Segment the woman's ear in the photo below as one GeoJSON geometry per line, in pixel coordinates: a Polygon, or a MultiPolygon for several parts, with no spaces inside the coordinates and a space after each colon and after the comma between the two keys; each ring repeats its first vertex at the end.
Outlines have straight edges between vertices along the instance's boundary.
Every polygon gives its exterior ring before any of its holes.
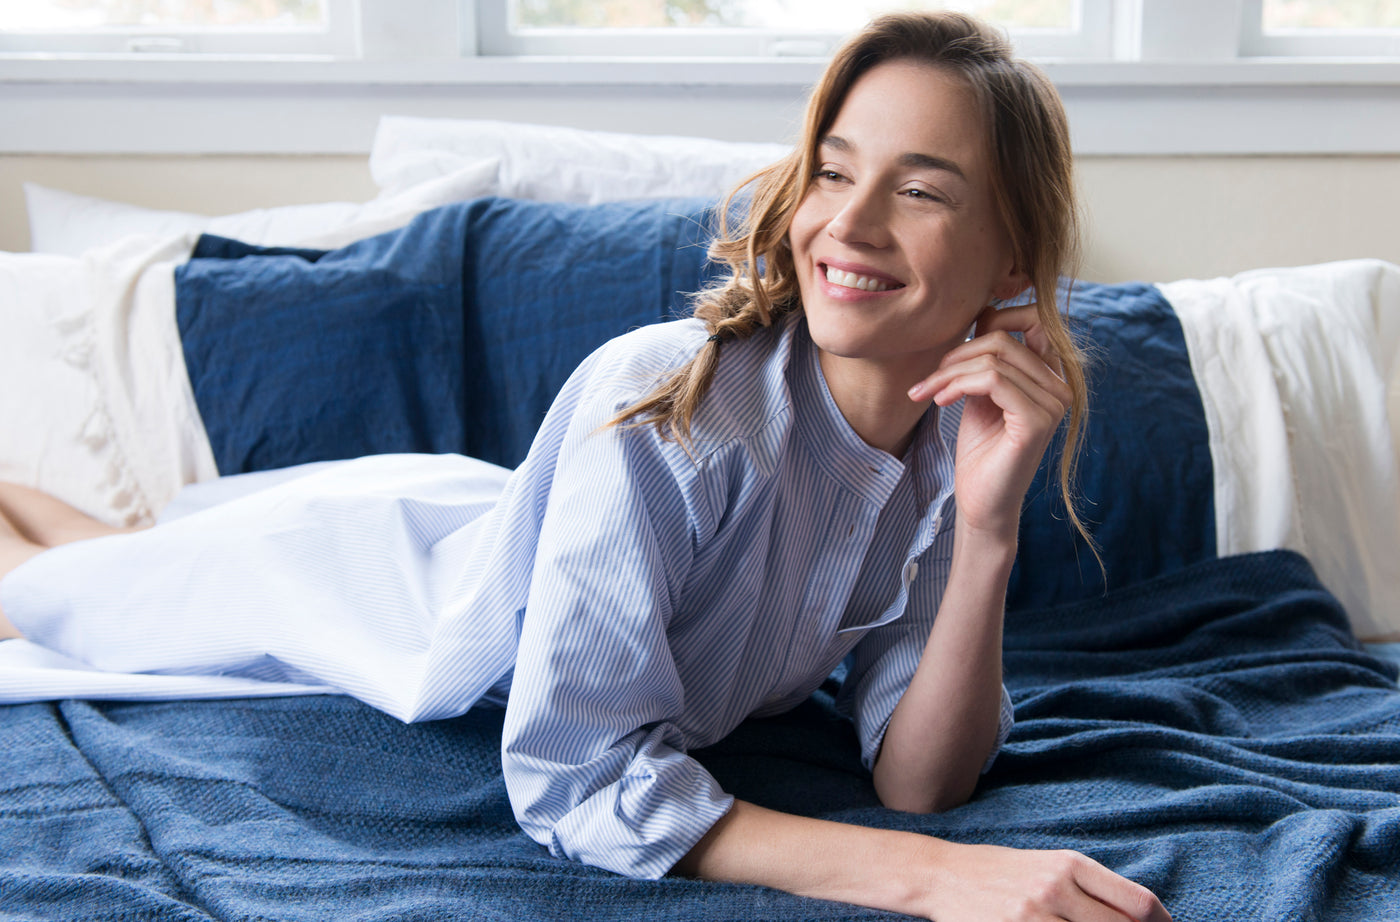
{"type": "Polygon", "coordinates": [[[993,287],[992,296],[999,301],[1010,301],[1030,288],[1031,282],[1028,276],[1018,270],[1013,269],[999,282],[993,287]]]}

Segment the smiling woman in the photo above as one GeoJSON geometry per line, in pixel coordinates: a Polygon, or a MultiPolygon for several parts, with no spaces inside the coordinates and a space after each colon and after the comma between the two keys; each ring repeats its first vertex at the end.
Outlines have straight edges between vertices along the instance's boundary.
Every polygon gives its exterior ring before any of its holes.
{"type": "Polygon", "coordinates": [[[184,515],[134,533],[85,540],[70,511],[28,491],[0,491],[0,597],[12,633],[105,671],[244,676],[338,690],[406,721],[458,716],[480,701],[506,702],[499,759],[517,823],[552,854],[639,878],[678,873],[757,884],[950,922],[999,918],[1163,921],[1169,916],[1150,891],[1080,854],[1007,849],[783,813],[734,797],[690,753],[725,738],[746,719],[793,709],[846,663],[840,699],[879,801],[896,811],[937,812],[965,803],[1001,749],[1014,720],[1000,665],[1007,590],[1028,485],[1068,409],[1083,406],[1083,381],[1055,301],[1058,274],[1075,247],[1068,136],[1058,97],[992,28],[960,14],[910,14],[880,17],[837,54],[812,99],[799,148],[755,177],[746,217],[712,247],[732,272],[697,298],[693,318],[643,326],[604,345],[583,362],[558,394],[523,463],[513,472],[457,455],[379,455],[289,471],[235,476],[183,498],[184,515]],[[1029,302],[998,310],[996,300],[1025,293],[1029,302]]]}

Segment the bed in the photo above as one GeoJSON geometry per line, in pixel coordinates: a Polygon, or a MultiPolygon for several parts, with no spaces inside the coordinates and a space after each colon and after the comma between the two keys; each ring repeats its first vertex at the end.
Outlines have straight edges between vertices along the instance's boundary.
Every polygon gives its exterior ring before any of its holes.
{"type": "MultiPolygon", "coordinates": [[[[732,793],[781,810],[968,841],[1080,850],[1156,891],[1177,920],[1371,920],[1393,917],[1400,890],[1400,693],[1391,636],[1400,630],[1400,266],[1362,261],[1246,272],[1233,278],[1105,285],[1066,280],[1073,325],[1092,351],[1093,402],[1080,486],[1104,570],[1068,526],[1042,471],[1029,495],[1007,613],[1005,666],[1018,724],[969,804],[931,817],[882,809],[828,686],[788,715],[750,722],[698,758],[732,793]]],[[[774,149],[478,123],[386,119],[371,160],[384,194],[373,203],[204,219],[30,190],[37,253],[0,255],[0,426],[7,435],[0,476],[40,485],[117,524],[167,515],[182,483],[379,451],[457,452],[514,465],[564,377],[596,344],[631,327],[673,317],[716,270],[704,255],[719,190],[774,149]]],[[[0,917],[20,919],[314,919],[867,920],[893,915],[761,889],[677,879],[632,880],[550,857],[515,826],[499,770],[500,711],[482,707],[454,719],[405,726],[350,699],[237,680],[194,688],[171,676],[103,677],[18,640],[1,644],[0,711],[0,917]]]]}

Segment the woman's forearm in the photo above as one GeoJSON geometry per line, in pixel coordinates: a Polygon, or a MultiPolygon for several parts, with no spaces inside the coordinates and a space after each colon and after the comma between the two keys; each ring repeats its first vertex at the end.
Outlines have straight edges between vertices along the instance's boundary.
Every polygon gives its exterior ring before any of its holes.
{"type": "Polygon", "coordinates": [[[1014,539],[986,537],[960,531],[955,538],[953,558],[944,596],[917,670],[891,717],[874,770],[875,785],[883,804],[910,812],[931,812],[955,806],[969,798],[996,739],[1001,705],[1003,615],[1007,583],[1015,551],[1014,539]]]}
{"type": "Polygon", "coordinates": [[[846,902],[915,915],[925,915],[931,881],[916,869],[930,867],[940,840],[904,832],[868,828],[782,813],[737,800],[733,807],[675,867],[678,873],[703,879],[770,886],[803,896],[846,902]]]}
{"type": "Polygon", "coordinates": [[[1107,919],[1171,922],[1167,913],[1151,892],[1078,853],[1018,850],[986,845],[966,845],[908,832],[869,828],[786,814],[737,800],[732,808],[676,866],[675,872],[703,879],[769,886],[803,896],[856,904],[944,922],[980,922],[994,918],[1055,919],[1082,922],[1107,919]]]}

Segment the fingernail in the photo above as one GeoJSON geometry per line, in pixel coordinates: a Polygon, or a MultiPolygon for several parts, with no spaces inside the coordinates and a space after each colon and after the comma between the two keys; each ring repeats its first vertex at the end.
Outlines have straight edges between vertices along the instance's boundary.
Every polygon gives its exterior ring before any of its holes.
{"type": "Polygon", "coordinates": [[[909,389],[908,396],[913,400],[920,400],[925,396],[926,386],[923,382],[915,385],[909,389]]]}

